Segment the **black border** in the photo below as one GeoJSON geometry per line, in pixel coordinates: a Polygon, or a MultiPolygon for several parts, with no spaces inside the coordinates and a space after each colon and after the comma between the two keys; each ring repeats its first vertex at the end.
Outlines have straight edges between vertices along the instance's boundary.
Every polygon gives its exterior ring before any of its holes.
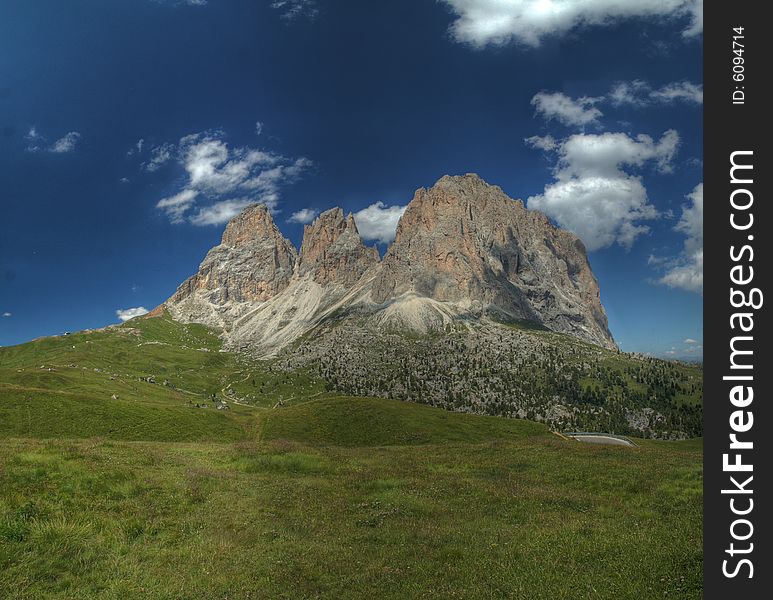
{"type": "Polygon", "coordinates": [[[769,469],[773,420],[769,392],[769,367],[765,355],[766,345],[769,341],[769,322],[766,305],[754,313],[754,400],[750,407],[754,414],[754,426],[746,437],[754,442],[754,450],[744,451],[744,462],[753,462],[754,509],[748,518],[753,522],[754,532],[749,541],[754,543],[754,550],[748,556],[754,563],[753,579],[749,579],[747,569],[731,580],[722,574],[723,560],[732,558],[725,552],[731,541],[729,529],[734,518],[729,507],[730,496],[720,492],[728,486],[730,473],[722,472],[723,454],[729,453],[729,417],[734,408],[729,401],[730,383],[722,380],[729,372],[730,315],[734,312],[730,305],[730,246],[747,244],[747,234],[754,234],[754,282],[751,286],[768,292],[767,278],[772,266],[766,264],[771,252],[770,215],[767,178],[772,176],[766,132],[770,118],[764,108],[771,103],[765,94],[770,73],[766,67],[771,35],[762,13],[767,4],[758,0],[714,1],[706,2],[704,33],[704,138],[705,230],[704,346],[704,597],[708,599],[752,599],[773,597],[770,514],[771,502],[769,469]],[[752,150],[754,154],[754,183],[749,188],[754,193],[754,225],[749,232],[734,232],[730,226],[730,153],[736,150],[752,150]],[[741,83],[732,80],[732,54],[733,27],[744,26],[745,46],[745,80],[741,83]],[[738,84],[743,86],[746,103],[733,105],[732,94],[738,84]]]}

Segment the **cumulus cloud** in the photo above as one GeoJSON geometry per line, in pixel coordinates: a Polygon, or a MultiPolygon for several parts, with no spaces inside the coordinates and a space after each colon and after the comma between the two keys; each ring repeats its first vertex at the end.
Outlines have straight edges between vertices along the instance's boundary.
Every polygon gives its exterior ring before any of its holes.
{"type": "Polygon", "coordinates": [[[319,213],[319,210],[312,208],[305,208],[300,210],[293,213],[287,220],[287,221],[292,223],[307,224],[312,222],[316,217],[319,213]]]}
{"type": "Polygon", "coordinates": [[[292,159],[267,151],[250,148],[231,148],[221,132],[207,132],[184,136],[177,145],[164,144],[158,161],[175,161],[185,171],[186,179],[182,188],[174,194],[158,201],[157,208],[163,210],[173,223],[189,222],[195,225],[215,225],[224,223],[248,205],[256,202],[266,204],[271,211],[276,211],[282,186],[295,182],[313,163],[305,158],[292,159]]]}
{"type": "Polygon", "coordinates": [[[319,13],[316,0],[274,0],[271,4],[272,8],[278,11],[283,19],[292,20],[302,17],[312,19],[316,17],[319,13]]]}
{"type": "Polygon", "coordinates": [[[264,125],[261,121],[256,121],[255,129],[256,133],[257,136],[261,135],[263,131],[264,125]]]}
{"type": "Polygon", "coordinates": [[[690,338],[686,338],[683,342],[683,343],[693,345],[701,343],[697,340],[690,338]]]}
{"type": "MultiPolygon", "coordinates": [[[[547,185],[542,194],[530,197],[527,202],[529,207],[544,212],[562,226],[572,231],[580,237],[590,252],[616,244],[630,249],[637,237],[649,231],[649,227],[641,223],[658,217],[658,211],[649,202],[646,190],[639,176],[632,174],[623,169],[640,168],[651,162],[662,172],[669,172],[679,144],[677,131],[667,130],[658,142],[646,135],[632,137],[623,133],[606,133],[597,135],[575,134],[557,143],[549,150],[558,156],[553,173],[556,181],[547,185]]],[[[530,144],[538,148],[541,141],[530,144]]]]}
{"type": "Polygon", "coordinates": [[[624,20],[650,18],[660,21],[667,19],[685,21],[687,26],[683,31],[684,37],[693,37],[703,33],[702,0],[639,0],[635,1],[607,0],[441,0],[450,7],[457,18],[450,28],[454,40],[480,48],[489,45],[503,45],[513,42],[537,48],[545,37],[561,36],[578,27],[610,25],[624,20]]]}
{"type": "Polygon", "coordinates": [[[686,236],[682,251],[676,259],[669,261],[666,273],[660,278],[659,282],[670,287],[698,293],[702,293],[703,287],[703,183],[699,183],[687,197],[691,202],[683,207],[681,218],[674,229],[686,236]]]}
{"type": "Polygon", "coordinates": [[[365,240],[374,240],[378,242],[387,244],[394,239],[398,222],[400,218],[406,209],[406,206],[387,206],[382,202],[379,201],[355,213],[354,216],[360,236],[365,240]]]}
{"type": "Polygon", "coordinates": [[[573,99],[562,93],[550,93],[542,91],[538,93],[532,98],[531,103],[536,108],[536,113],[541,115],[547,120],[555,120],[569,126],[583,126],[597,123],[599,118],[604,114],[594,106],[601,98],[582,97],[573,99]]]}
{"type": "Polygon", "coordinates": [[[144,307],[140,306],[140,307],[129,308],[125,309],[119,309],[115,311],[117,316],[122,322],[126,322],[130,319],[147,314],[149,311],[144,307]]]}
{"type": "Polygon", "coordinates": [[[6,318],[10,318],[12,315],[12,313],[10,312],[4,312],[2,315],[2,317],[6,318]]]}
{"type": "Polygon", "coordinates": [[[55,141],[49,150],[54,153],[66,153],[74,150],[81,137],[80,133],[76,131],[72,131],[55,141]]]}

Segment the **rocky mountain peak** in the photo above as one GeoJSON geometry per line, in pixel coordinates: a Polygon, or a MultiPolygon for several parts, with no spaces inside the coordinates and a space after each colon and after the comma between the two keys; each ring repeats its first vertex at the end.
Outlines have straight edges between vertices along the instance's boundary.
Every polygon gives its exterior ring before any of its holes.
{"type": "Polygon", "coordinates": [[[554,227],[544,214],[526,209],[521,201],[511,199],[499,187],[488,184],[475,174],[461,176],[445,176],[429,189],[419,188],[399,222],[395,240],[385,256],[380,271],[373,284],[373,300],[381,303],[408,293],[444,302],[470,302],[502,312],[511,317],[539,322],[554,330],[570,333],[597,344],[614,347],[603,308],[600,303],[598,285],[592,274],[583,244],[572,234],[554,227]]]}
{"type": "Polygon", "coordinates": [[[496,318],[528,320],[599,345],[615,349],[598,289],[583,245],[573,233],[555,227],[544,214],[527,209],[521,201],[509,198],[500,187],[490,185],[475,174],[441,177],[432,187],[418,189],[398,223],[395,240],[381,261],[377,250],[364,244],[352,214],[347,215],[339,208],[329,209],[305,227],[300,253],[281,235],[265,205],[251,205],[227,224],[221,244],[210,250],[195,275],[186,281],[165,305],[174,318],[223,327],[227,341],[236,347],[251,346],[267,354],[275,353],[334,314],[356,314],[379,327],[405,328],[419,333],[440,330],[455,319],[496,318]]]}
{"type": "Polygon", "coordinates": [[[229,221],[223,233],[221,244],[227,246],[234,247],[241,244],[271,240],[281,243],[284,238],[274,222],[270,212],[265,204],[254,204],[249,206],[229,221]]]}
{"type": "Polygon", "coordinates": [[[301,276],[311,273],[314,280],[323,285],[330,283],[351,286],[358,280],[366,270],[379,263],[379,255],[375,248],[365,246],[359,234],[352,213],[345,217],[342,209],[336,207],[320,214],[314,222],[305,226],[299,261],[298,271],[301,276]]]}
{"type": "Polygon", "coordinates": [[[261,204],[248,207],[228,223],[223,234],[221,244],[211,249],[200,265],[197,273],[181,284],[177,291],[165,304],[172,314],[185,321],[196,321],[214,325],[227,325],[220,310],[252,302],[262,302],[274,297],[288,286],[297,260],[297,252],[291,242],[284,238],[276,226],[267,207],[261,204]]]}

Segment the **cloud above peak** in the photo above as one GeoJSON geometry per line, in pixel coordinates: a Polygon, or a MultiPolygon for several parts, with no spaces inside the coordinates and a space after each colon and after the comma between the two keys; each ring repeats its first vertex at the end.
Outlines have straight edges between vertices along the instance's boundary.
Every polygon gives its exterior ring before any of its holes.
{"type": "Polygon", "coordinates": [[[698,105],[703,104],[703,85],[685,81],[678,81],[665,84],[655,90],[647,81],[637,80],[616,82],[606,94],[594,97],[584,96],[573,98],[561,92],[540,91],[532,97],[531,103],[535,108],[535,116],[541,116],[547,121],[555,121],[569,127],[601,126],[599,121],[603,114],[598,106],[607,105],[617,108],[628,106],[638,108],[656,105],[667,105],[679,103],[698,105]]]}
{"type": "Polygon", "coordinates": [[[580,237],[590,252],[616,244],[629,249],[639,236],[648,232],[650,228],[642,222],[657,218],[660,214],[650,202],[640,176],[628,172],[652,163],[660,172],[667,173],[671,171],[673,159],[679,146],[679,136],[675,130],[667,130],[657,142],[648,135],[630,136],[624,133],[577,134],[560,141],[538,137],[527,138],[526,144],[556,155],[556,161],[553,171],[555,181],[545,186],[544,193],[528,198],[528,207],[544,212],[562,226],[572,231],[580,237]]]}
{"type": "Polygon", "coordinates": [[[152,149],[150,162],[144,165],[145,170],[154,172],[170,161],[183,169],[186,177],[182,187],[175,193],[158,201],[156,207],[164,212],[173,224],[187,222],[196,225],[218,225],[226,222],[248,205],[256,202],[266,204],[271,211],[276,211],[282,187],[294,182],[313,165],[311,161],[303,157],[291,159],[269,151],[246,147],[230,147],[221,131],[192,134],[184,137],[176,144],[163,144],[152,149]]]}
{"type": "Polygon", "coordinates": [[[354,218],[361,237],[365,240],[388,244],[394,239],[398,222],[407,207],[398,205],[388,206],[384,203],[380,201],[354,213],[354,218]]]}
{"type": "Polygon", "coordinates": [[[583,96],[574,100],[561,92],[551,93],[542,91],[538,93],[532,98],[531,103],[536,108],[536,113],[541,115],[547,120],[555,120],[569,126],[582,126],[596,124],[603,113],[595,105],[602,99],[583,96]]]}
{"type": "Polygon", "coordinates": [[[639,0],[635,1],[615,0],[440,0],[448,5],[457,18],[449,29],[454,40],[479,48],[516,43],[531,47],[538,47],[545,38],[562,36],[579,27],[604,26],[631,19],[651,19],[659,21],[666,19],[684,22],[683,36],[687,38],[701,34],[703,29],[702,0],[639,0]]]}
{"type": "Polygon", "coordinates": [[[300,210],[293,213],[287,220],[290,223],[307,224],[311,223],[316,217],[319,213],[319,210],[312,208],[304,208],[300,210]]]}

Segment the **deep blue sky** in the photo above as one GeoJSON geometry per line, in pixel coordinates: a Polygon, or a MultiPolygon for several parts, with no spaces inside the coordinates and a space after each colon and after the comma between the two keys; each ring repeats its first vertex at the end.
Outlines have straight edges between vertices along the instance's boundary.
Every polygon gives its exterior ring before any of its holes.
{"type": "MultiPolygon", "coordinates": [[[[430,0],[355,2],[318,0],[315,13],[288,16],[269,2],[212,0],[204,5],[155,0],[9,0],[0,5],[0,315],[0,345],[16,344],[38,336],[117,323],[116,310],[162,303],[195,269],[209,248],[218,243],[223,226],[172,222],[156,203],[186,188],[186,172],[175,156],[152,173],[146,168],[154,147],[177,144],[186,135],[207,132],[232,148],[263,149],[290,161],[303,157],[312,162],[297,180],[278,183],[277,224],[298,245],[303,225],[286,221],[298,209],[340,206],[354,212],[381,200],[386,206],[407,204],[416,188],[430,185],[444,174],[476,173],[518,199],[539,195],[552,180],[555,157],[528,146],[523,138],[550,134],[560,140],[574,133],[650,135],[656,142],[669,128],[678,131],[680,142],[669,173],[660,173],[652,160],[625,171],[640,178],[659,217],[641,222],[651,230],[637,237],[629,250],[616,243],[590,253],[615,338],[624,350],[688,356],[684,339],[702,340],[702,295],[658,283],[666,268],[647,263],[651,254],[663,261],[678,261],[686,235],[675,229],[687,196],[702,179],[702,106],[690,102],[594,103],[604,115],[588,127],[567,126],[536,114],[531,100],[539,91],[563,93],[570,98],[606,96],[617,82],[642,80],[654,91],[675,82],[701,83],[702,47],[700,38],[683,39],[684,22],[677,18],[618,20],[612,26],[584,28],[549,36],[536,48],[518,42],[477,47],[453,37],[448,28],[457,19],[448,5],[430,0]],[[78,132],[67,152],[51,151],[70,132],[78,132]]],[[[211,204],[227,196],[198,199],[211,204]]]]}

